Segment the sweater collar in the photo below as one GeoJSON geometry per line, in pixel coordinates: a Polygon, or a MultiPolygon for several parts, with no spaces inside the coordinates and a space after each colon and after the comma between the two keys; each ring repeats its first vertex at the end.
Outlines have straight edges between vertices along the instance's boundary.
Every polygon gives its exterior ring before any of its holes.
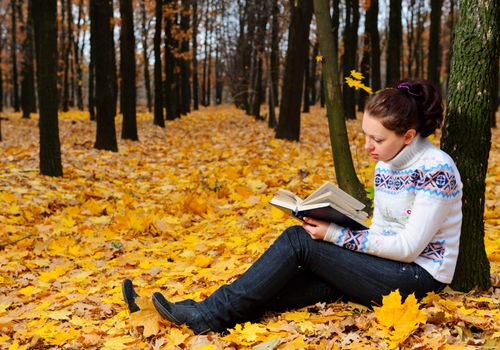
{"type": "Polygon", "coordinates": [[[400,169],[405,168],[411,165],[420,158],[423,150],[430,144],[427,138],[417,135],[410,144],[406,145],[395,157],[385,163],[395,169],[400,169]]]}

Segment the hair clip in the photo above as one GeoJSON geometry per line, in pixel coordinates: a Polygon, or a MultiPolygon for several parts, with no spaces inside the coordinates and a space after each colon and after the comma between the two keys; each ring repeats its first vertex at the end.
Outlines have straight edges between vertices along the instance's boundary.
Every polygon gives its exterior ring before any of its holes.
{"type": "Polygon", "coordinates": [[[397,87],[397,89],[403,90],[403,89],[407,91],[407,93],[411,95],[416,97],[420,97],[422,94],[421,92],[417,93],[416,94],[413,90],[412,92],[412,88],[408,82],[402,82],[404,83],[400,83],[397,87]]]}

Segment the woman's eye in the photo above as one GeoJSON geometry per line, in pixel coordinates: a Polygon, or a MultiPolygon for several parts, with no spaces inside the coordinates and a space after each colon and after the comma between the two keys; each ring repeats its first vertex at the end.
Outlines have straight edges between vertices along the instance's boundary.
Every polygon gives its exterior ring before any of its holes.
{"type": "Polygon", "coordinates": [[[380,143],[384,140],[378,139],[373,139],[373,141],[377,143],[380,143]]]}

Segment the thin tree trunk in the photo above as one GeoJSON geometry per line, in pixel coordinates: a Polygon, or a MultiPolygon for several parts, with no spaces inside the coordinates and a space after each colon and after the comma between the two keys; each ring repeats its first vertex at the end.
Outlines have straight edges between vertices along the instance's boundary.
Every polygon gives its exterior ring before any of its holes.
{"type": "Polygon", "coordinates": [[[156,0],[155,9],[155,17],[156,21],[155,25],[154,44],[154,114],[154,124],[163,128],[165,127],[165,120],[163,108],[164,103],[162,74],[162,67],[161,44],[162,23],[163,13],[162,8],[163,0],[156,0]]]}
{"type": "Polygon", "coordinates": [[[367,23],[369,36],[370,40],[370,76],[371,86],[374,91],[378,91],[381,87],[381,75],[380,71],[381,66],[380,61],[381,52],[380,47],[380,40],[378,28],[378,20],[379,4],[378,0],[372,0],[369,8],[367,11],[366,19],[367,23]]]}
{"type": "Polygon", "coordinates": [[[286,59],[279,118],[276,134],[276,138],[299,141],[300,135],[300,117],[302,93],[304,76],[304,67],[306,59],[310,26],[313,10],[313,5],[311,1],[293,1],[292,5],[289,31],[288,46],[286,59]]]}
{"type": "MultiPolygon", "coordinates": [[[[88,108],[91,122],[96,120],[95,101],[95,62],[94,55],[90,49],[89,71],[88,86],[88,108]]],[[[91,47],[93,42],[92,33],[91,35],[91,47]]]]}
{"type": "Polygon", "coordinates": [[[179,117],[178,110],[179,110],[176,89],[175,70],[177,65],[177,61],[174,55],[174,49],[178,46],[172,32],[176,19],[176,0],[166,0],[165,5],[168,14],[164,16],[165,24],[165,36],[164,40],[165,44],[165,83],[164,85],[165,89],[164,93],[165,97],[166,117],[167,120],[173,120],[179,117]]]}
{"type": "Polygon", "coordinates": [[[66,7],[67,33],[67,37],[63,39],[65,40],[64,49],[64,69],[63,92],[63,103],[62,110],[66,112],[69,110],[69,93],[69,80],[70,56],[72,40],[72,0],[66,0],[66,7]]]}
{"type": "Polygon", "coordinates": [[[138,137],[136,115],[136,74],[135,51],[134,21],[133,14],[132,0],[120,0],[121,29],[120,32],[120,62],[121,84],[120,90],[122,98],[122,110],[123,118],[121,138],[137,141],[138,137]]]}
{"type": "Polygon", "coordinates": [[[22,68],[21,95],[21,102],[23,114],[23,118],[29,118],[31,112],[36,112],[36,98],[35,91],[34,72],[33,61],[34,57],[33,48],[33,31],[32,6],[31,1],[28,1],[28,9],[25,28],[25,39],[23,45],[24,56],[22,68]]]}
{"type": "MultiPolygon", "coordinates": [[[[342,68],[344,77],[349,76],[351,70],[357,70],[357,45],[358,37],[357,33],[359,24],[359,0],[348,0],[346,3],[346,19],[347,17],[346,26],[344,32],[344,53],[342,59],[342,68]]],[[[356,119],[355,102],[355,90],[344,85],[343,93],[344,111],[348,119],[356,119]]]]}
{"type": "Polygon", "coordinates": [[[311,105],[315,105],[317,101],[317,89],[316,87],[318,79],[317,70],[317,58],[319,55],[319,42],[316,40],[313,47],[312,61],[311,70],[311,105]]]}
{"type": "Polygon", "coordinates": [[[365,204],[370,208],[370,201],[367,197],[364,187],[359,180],[355,171],[350,150],[342,102],[340,86],[340,78],[338,72],[338,61],[335,55],[334,43],[334,39],[331,28],[331,20],[328,0],[314,0],[314,6],[318,30],[318,36],[320,44],[320,49],[325,58],[324,67],[325,90],[329,128],[336,175],[339,186],[365,204]]]}
{"type": "Polygon", "coordinates": [[[429,80],[433,81],[436,85],[440,86],[440,77],[441,55],[440,39],[441,19],[443,0],[431,0],[431,19],[430,30],[427,72],[427,76],[429,80]]]}
{"type": "Polygon", "coordinates": [[[311,64],[310,55],[310,43],[308,39],[308,42],[306,46],[307,48],[307,52],[305,61],[304,74],[304,86],[303,101],[302,106],[303,104],[302,112],[305,113],[309,113],[310,109],[310,104],[311,104],[310,100],[311,92],[311,77],[310,68],[311,64]]]}
{"type": "Polygon", "coordinates": [[[39,104],[40,114],[39,124],[40,136],[40,173],[43,175],[54,176],[62,176],[63,174],[58,126],[57,60],[57,4],[56,0],[32,0],[33,19],[34,25],[37,68],[39,104]]]}
{"type": "Polygon", "coordinates": [[[20,111],[19,89],[18,82],[17,54],[17,19],[16,12],[17,0],[11,0],[11,53],[12,75],[13,86],[12,99],[12,104],[16,113],[20,111]]]}
{"type": "Polygon", "coordinates": [[[499,44],[500,28],[499,16],[500,6],[498,1],[485,2],[481,0],[463,0],[460,4],[460,16],[455,29],[446,113],[445,124],[441,141],[441,146],[455,161],[461,176],[463,187],[462,209],[463,217],[460,240],[460,246],[454,278],[451,285],[454,289],[466,292],[476,287],[485,290],[491,287],[489,263],[484,246],[484,225],[485,183],[491,140],[491,132],[489,123],[491,114],[494,71],[497,64],[497,52],[499,44]]]}
{"type": "Polygon", "coordinates": [[[192,39],[192,65],[193,75],[192,82],[193,88],[192,86],[193,92],[193,109],[198,111],[199,107],[199,89],[198,66],[197,54],[198,48],[197,42],[198,28],[198,0],[192,0],[193,7],[192,22],[192,28],[193,32],[192,39]]]}
{"type": "Polygon", "coordinates": [[[148,30],[146,25],[147,23],[147,19],[146,0],[141,0],[140,4],[141,14],[142,43],[143,56],[144,68],[144,79],[146,95],[147,105],[148,111],[152,113],[152,99],[151,82],[149,70],[148,39],[148,30]]]}
{"type": "Polygon", "coordinates": [[[190,112],[191,108],[191,89],[190,85],[191,71],[189,61],[189,39],[188,35],[190,27],[190,0],[183,0],[181,6],[181,13],[180,28],[183,35],[181,41],[180,48],[181,56],[179,60],[180,72],[180,84],[179,88],[180,92],[180,114],[186,114],[190,112]]]}
{"type": "Polygon", "coordinates": [[[74,48],[74,53],[76,72],[76,103],[79,110],[83,111],[84,107],[83,98],[83,72],[82,67],[85,38],[85,36],[81,33],[83,17],[83,12],[84,0],[79,1],[78,9],[77,32],[77,36],[74,36],[73,46],[74,48]],[[82,58],[82,62],[80,62],[80,58],[82,58]],[[81,44],[81,50],[80,47],[80,42],[81,44]]]}
{"type": "Polygon", "coordinates": [[[402,0],[390,0],[389,30],[389,34],[387,52],[386,85],[389,85],[399,80],[400,80],[401,48],[402,44],[402,26],[401,22],[402,0]]]}
{"type": "Polygon", "coordinates": [[[118,151],[118,147],[116,137],[115,118],[116,112],[116,72],[115,49],[113,37],[112,22],[112,0],[93,0],[91,3],[91,29],[93,38],[92,49],[95,59],[94,65],[95,69],[95,85],[96,89],[95,94],[97,126],[95,148],[112,151],[118,151]]]}
{"type": "MultiPolygon", "coordinates": [[[[271,79],[273,95],[273,100],[275,106],[279,104],[279,91],[278,87],[279,83],[279,37],[280,33],[279,24],[279,11],[278,0],[273,0],[272,10],[271,45],[270,61],[271,79]]],[[[269,127],[275,127],[275,125],[269,127]]]]}

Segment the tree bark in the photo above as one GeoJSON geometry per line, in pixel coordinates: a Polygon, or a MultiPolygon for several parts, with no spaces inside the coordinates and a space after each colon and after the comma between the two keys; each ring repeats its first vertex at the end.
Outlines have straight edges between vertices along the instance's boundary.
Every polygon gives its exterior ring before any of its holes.
{"type": "Polygon", "coordinates": [[[98,149],[113,151],[118,151],[115,123],[117,90],[116,81],[116,71],[115,50],[113,37],[112,22],[113,15],[112,0],[93,0],[90,4],[91,8],[90,15],[93,40],[91,49],[95,58],[94,64],[95,72],[95,95],[97,127],[96,134],[96,141],[94,147],[98,149]]]}
{"type": "Polygon", "coordinates": [[[325,91],[329,129],[336,176],[339,186],[359,200],[367,205],[367,209],[371,207],[371,202],[367,197],[365,190],[358,178],[355,171],[349,146],[345,119],[342,102],[340,84],[340,78],[338,72],[338,60],[335,54],[334,43],[334,37],[332,31],[329,4],[329,0],[314,0],[314,8],[318,29],[318,35],[320,46],[320,50],[325,58],[323,65],[324,72],[323,76],[325,80],[325,91]]]}
{"type": "Polygon", "coordinates": [[[180,113],[184,115],[190,112],[191,108],[191,90],[190,83],[191,75],[189,51],[189,38],[188,34],[190,29],[190,0],[183,0],[181,6],[181,13],[180,28],[183,35],[180,44],[180,57],[179,61],[180,73],[180,113]]]}
{"type": "Polygon", "coordinates": [[[72,13],[72,0],[66,0],[66,12],[67,28],[66,38],[64,38],[65,43],[63,44],[64,64],[63,92],[63,103],[62,110],[66,112],[69,110],[70,100],[69,102],[70,96],[69,71],[70,69],[70,57],[73,39],[72,38],[72,34],[73,30],[72,25],[73,20],[72,13]]]}
{"type": "Polygon", "coordinates": [[[440,84],[441,48],[440,39],[441,19],[443,0],[431,0],[431,22],[430,26],[429,49],[427,71],[427,75],[428,79],[434,82],[438,87],[440,84]]]}
{"type": "Polygon", "coordinates": [[[120,0],[121,29],[120,32],[120,63],[121,85],[120,91],[122,95],[122,110],[123,118],[121,138],[137,141],[138,137],[136,115],[136,74],[135,51],[134,21],[133,14],[132,0],[120,0]]]}
{"type": "Polygon", "coordinates": [[[164,40],[165,46],[165,79],[164,90],[166,113],[166,120],[173,120],[179,117],[178,112],[179,108],[177,102],[175,72],[177,61],[174,54],[174,49],[178,46],[172,32],[176,17],[176,0],[165,0],[165,7],[167,10],[167,15],[164,16],[165,26],[165,36],[164,40]]]}
{"type": "Polygon", "coordinates": [[[303,101],[302,106],[303,104],[302,112],[305,113],[309,113],[311,101],[310,102],[311,90],[311,72],[310,68],[311,64],[310,53],[310,43],[308,39],[307,47],[307,51],[304,70],[304,88],[303,101]]]}
{"type": "Polygon", "coordinates": [[[31,1],[28,1],[28,9],[25,28],[25,39],[23,45],[24,56],[22,68],[21,95],[21,103],[23,115],[23,118],[29,118],[31,112],[36,112],[36,100],[35,89],[34,72],[33,61],[34,57],[33,48],[33,31],[32,6],[31,1]]]}
{"type": "Polygon", "coordinates": [[[54,176],[62,176],[63,174],[58,126],[57,59],[57,4],[56,0],[32,0],[33,19],[35,34],[35,41],[37,68],[38,88],[40,116],[39,122],[40,138],[40,173],[43,175],[54,176]]]}
{"type": "Polygon", "coordinates": [[[144,80],[146,96],[147,106],[149,112],[152,112],[152,100],[151,81],[149,69],[148,40],[147,15],[146,4],[146,0],[141,0],[140,4],[141,14],[142,43],[143,56],[144,68],[144,80]]]}
{"type": "Polygon", "coordinates": [[[380,49],[380,40],[378,28],[378,20],[379,4],[378,0],[371,0],[370,6],[367,11],[366,18],[366,22],[367,30],[369,37],[370,63],[370,85],[373,91],[377,91],[381,88],[380,57],[381,56],[380,49]]]}
{"type": "MultiPolygon", "coordinates": [[[[343,37],[344,39],[344,53],[342,57],[342,68],[344,77],[350,76],[350,70],[357,70],[357,45],[358,37],[357,33],[359,24],[359,0],[348,0],[346,3],[346,24],[343,37]]],[[[344,84],[343,93],[344,110],[345,114],[348,119],[356,119],[355,102],[355,90],[344,84]]]]}
{"type": "Polygon", "coordinates": [[[192,66],[193,76],[192,80],[193,102],[193,109],[198,111],[199,107],[199,88],[198,65],[197,55],[198,47],[197,39],[198,31],[198,0],[192,0],[193,10],[192,17],[192,21],[193,25],[192,26],[193,33],[192,38],[192,66]]]}
{"type": "Polygon", "coordinates": [[[386,85],[389,85],[399,80],[400,80],[400,67],[401,57],[402,35],[401,13],[402,11],[402,0],[390,0],[389,30],[387,52],[386,85]]]}
{"type": "Polygon", "coordinates": [[[301,104],[304,74],[304,69],[307,52],[307,45],[309,36],[310,24],[312,18],[313,6],[312,2],[307,0],[292,1],[291,18],[289,29],[288,45],[285,64],[284,80],[282,90],[279,119],[275,138],[295,141],[299,141],[300,137],[300,120],[301,104]]]}
{"type": "Polygon", "coordinates": [[[17,18],[16,14],[17,0],[11,0],[11,53],[12,75],[13,87],[12,104],[15,112],[19,112],[20,110],[19,87],[18,80],[17,55],[17,18]]]}
{"type": "Polygon", "coordinates": [[[74,39],[73,45],[74,49],[74,54],[76,70],[76,103],[79,110],[83,111],[84,107],[83,98],[83,74],[82,63],[80,59],[83,61],[83,57],[85,41],[85,36],[81,32],[83,17],[83,7],[84,5],[83,0],[80,0],[78,7],[77,33],[77,35],[74,39]]]}
{"type": "Polygon", "coordinates": [[[491,142],[490,117],[491,113],[494,72],[499,42],[500,28],[499,18],[500,6],[498,1],[462,0],[460,6],[460,13],[458,22],[455,28],[446,113],[446,122],[441,141],[441,146],[455,161],[460,173],[463,184],[462,212],[463,218],[460,241],[460,247],[455,275],[451,285],[455,290],[468,291],[476,287],[485,290],[490,287],[489,262],[485,253],[484,240],[484,227],[485,179],[491,142]]]}
{"type": "MultiPolygon", "coordinates": [[[[272,89],[273,93],[274,102],[275,106],[279,104],[279,89],[278,89],[280,73],[279,70],[279,37],[280,33],[279,22],[279,11],[278,0],[273,0],[272,11],[271,43],[270,64],[272,89]]],[[[275,126],[274,124],[273,126],[269,125],[274,128],[275,126]]]]}
{"type": "Polygon", "coordinates": [[[155,23],[154,46],[154,124],[163,128],[165,127],[165,120],[163,108],[163,97],[162,65],[161,44],[162,23],[163,13],[162,8],[163,0],[156,0],[155,15],[156,23],[155,23]]]}

